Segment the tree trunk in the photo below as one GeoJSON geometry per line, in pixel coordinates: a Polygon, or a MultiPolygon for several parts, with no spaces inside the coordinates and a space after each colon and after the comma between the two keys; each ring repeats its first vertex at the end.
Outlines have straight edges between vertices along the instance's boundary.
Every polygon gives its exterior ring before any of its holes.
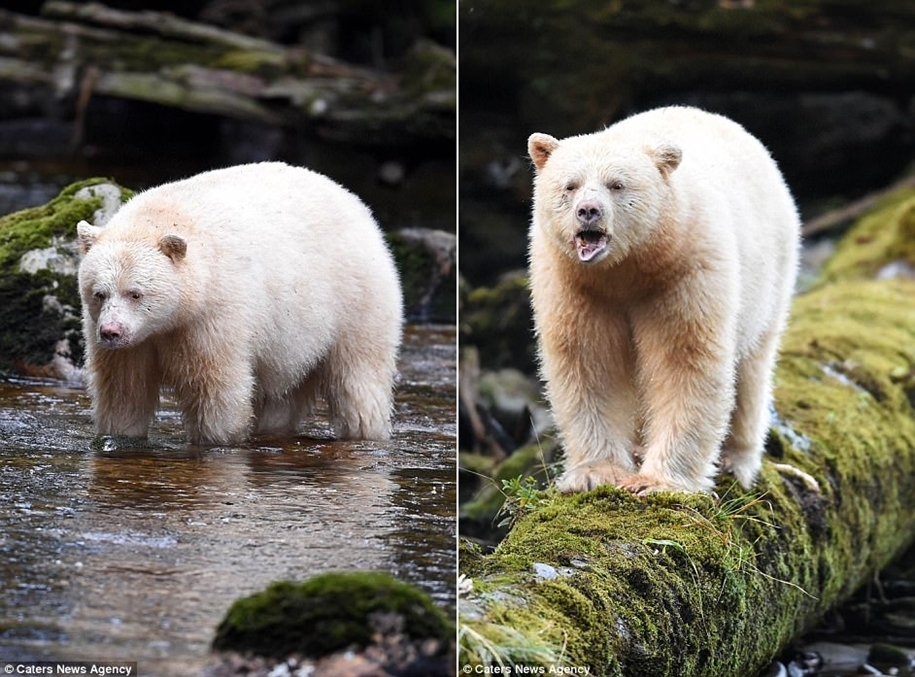
{"type": "Polygon", "coordinates": [[[914,540],[915,508],[915,279],[889,275],[914,268],[915,194],[911,189],[889,196],[846,237],[818,287],[796,299],[776,378],[776,416],[761,476],[753,490],[745,493],[730,477],[719,480],[716,499],[702,494],[664,493],[641,499],[609,486],[585,494],[527,497],[525,512],[493,554],[484,555],[473,545],[462,545],[460,569],[473,585],[460,601],[461,664],[524,665],[548,675],[551,667],[587,668],[591,675],[687,676],[752,675],[767,665],[792,638],[807,630],[914,540]]]}

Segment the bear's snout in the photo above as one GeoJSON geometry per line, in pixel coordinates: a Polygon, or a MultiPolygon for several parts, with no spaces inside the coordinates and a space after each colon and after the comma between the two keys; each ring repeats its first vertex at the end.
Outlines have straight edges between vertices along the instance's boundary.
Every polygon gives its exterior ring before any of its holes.
{"type": "Polygon", "coordinates": [[[102,324],[99,328],[99,333],[100,343],[104,346],[110,348],[116,348],[127,344],[129,341],[126,330],[120,322],[109,322],[102,324]]]}
{"type": "Polygon", "coordinates": [[[598,202],[591,200],[586,200],[581,202],[577,205],[576,214],[577,220],[584,226],[590,226],[599,222],[603,216],[603,210],[598,202]]]}

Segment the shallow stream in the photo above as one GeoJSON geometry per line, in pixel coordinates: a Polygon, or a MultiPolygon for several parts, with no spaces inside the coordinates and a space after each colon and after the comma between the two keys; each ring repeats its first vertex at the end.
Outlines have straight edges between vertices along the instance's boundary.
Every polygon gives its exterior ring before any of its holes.
{"type": "Polygon", "coordinates": [[[455,604],[455,336],[454,327],[408,327],[402,356],[392,440],[387,443],[335,442],[321,417],[292,439],[259,439],[243,447],[200,448],[186,444],[177,412],[167,403],[154,424],[148,447],[95,446],[85,390],[33,381],[0,381],[0,656],[4,660],[56,660],[136,661],[143,677],[198,675],[208,660],[213,631],[232,601],[281,579],[302,580],[329,570],[382,570],[422,587],[450,614],[455,604]]]}

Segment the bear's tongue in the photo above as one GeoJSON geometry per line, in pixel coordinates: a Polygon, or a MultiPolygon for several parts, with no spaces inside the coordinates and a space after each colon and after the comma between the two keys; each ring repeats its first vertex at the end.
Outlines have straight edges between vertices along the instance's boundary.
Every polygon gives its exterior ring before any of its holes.
{"type": "Polygon", "coordinates": [[[575,237],[575,243],[580,261],[585,262],[590,261],[606,248],[608,240],[606,235],[600,231],[592,230],[582,230],[577,233],[575,237]]]}

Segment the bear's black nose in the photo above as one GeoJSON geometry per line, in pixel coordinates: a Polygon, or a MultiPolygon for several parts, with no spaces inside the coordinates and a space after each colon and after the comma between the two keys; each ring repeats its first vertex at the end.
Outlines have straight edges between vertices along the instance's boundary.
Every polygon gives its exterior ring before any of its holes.
{"type": "Polygon", "coordinates": [[[591,225],[599,221],[602,217],[602,210],[599,204],[593,201],[582,201],[577,208],[576,215],[579,222],[584,225],[591,225]]]}

